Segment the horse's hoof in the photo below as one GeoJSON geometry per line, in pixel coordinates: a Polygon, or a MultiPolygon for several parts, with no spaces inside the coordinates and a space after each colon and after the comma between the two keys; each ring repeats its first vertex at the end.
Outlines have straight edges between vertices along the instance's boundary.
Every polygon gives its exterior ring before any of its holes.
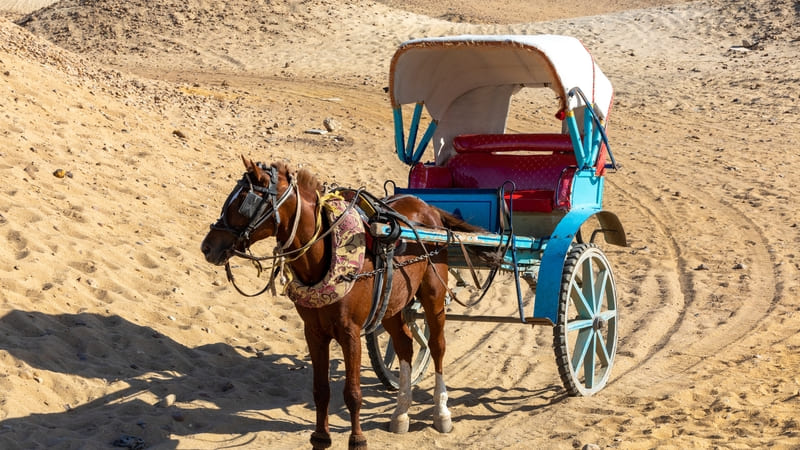
{"type": "Polygon", "coordinates": [[[448,433],[452,431],[453,427],[451,418],[450,414],[442,415],[443,416],[434,417],[434,428],[441,433],[448,433]]]}
{"type": "Polygon", "coordinates": [[[329,434],[316,431],[312,433],[310,441],[314,450],[323,450],[331,447],[332,443],[331,439],[329,434]]]}
{"type": "Polygon", "coordinates": [[[410,422],[408,414],[402,414],[396,417],[392,417],[390,424],[390,432],[400,434],[407,433],[409,429],[409,424],[410,422]]]}
{"type": "Polygon", "coordinates": [[[348,446],[349,450],[356,450],[354,449],[363,450],[367,450],[368,447],[366,437],[363,435],[350,435],[348,446]]]}

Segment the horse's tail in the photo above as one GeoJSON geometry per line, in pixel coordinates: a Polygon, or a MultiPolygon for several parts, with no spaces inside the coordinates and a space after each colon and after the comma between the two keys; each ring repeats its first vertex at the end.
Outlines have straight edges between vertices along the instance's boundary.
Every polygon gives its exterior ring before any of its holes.
{"type": "MultiPolygon", "coordinates": [[[[475,233],[488,233],[488,231],[480,227],[471,224],[437,207],[435,207],[439,214],[444,227],[453,231],[459,231],[475,233]]],[[[483,262],[491,267],[500,266],[503,261],[504,253],[503,249],[492,248],[488,247],[468,246],[467,250],[483,262]]]]}

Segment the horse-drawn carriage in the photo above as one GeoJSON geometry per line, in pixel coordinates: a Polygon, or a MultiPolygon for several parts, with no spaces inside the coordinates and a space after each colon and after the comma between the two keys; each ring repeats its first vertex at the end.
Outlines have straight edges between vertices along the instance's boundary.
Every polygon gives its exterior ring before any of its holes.
{"type": "MultiPolygon", "coordinates": [[[[581,226],[594,215],[608,244],[626,245],[624,230],[615,214],[602,210],[603,174],[616,168],[604,129],[613,94],[611,85],[580,41],[567,36],[540,36],[464,36],[415,40],[404,43],[396,52],[391,65],[390,92],[394,114],[396,150],[400,159],[410,166],[408,187],[395,189],[396,194],[412,194],[491,232],[486,234],[456,234],[455,239],[467,245],[504,248],[503,269],[514,272],[519,318],[448,315],[447,320],[513,322],[553,326],[556,357],[564,387],[572,395],[591,395],[606,385],[616,350],[618,322],[616,291],[610,265],[602,251],[591,243],[596,236],[581,236],[581,226]],[[556,93],[552,108],[561,124],[559,132],[530,134],[505,132],[511,99],[527,90],[542,90],[556,93]],[[535,291],[533,311],[524,311],[521,278],[535,291]],[[409,128],[404,127],[403,105],[414,105],[409,128]],[[420,140],[416,142],[424,109],[430,121],[420,140]],[[431,146],[435,162],[419,162],[431,146]]],[[[391,369],[394,352],[378,331],[366,337],[372,364],[383,384],[396,389],[396,377],[391,369]]],[[[413,303],[404,315],[419,346],[414,381],[424,375],[426,352],[425,324],[413,303]]],[[[444,243],[453,239],[441,231],[403,229],[402,238],[444,243]]],[[[450,268],[470,268],[457,248],[450,252],[450,268]]]]}
{"type": "Polygon", "coordinates": [[[398,404],[391,421],[392,432],[407,431],[411,385],[419,381],[431,359],[435,362],[434,427],[445,433],[452,428],[442,373],[444,319],[547,325],[553,327],[555,355],[563,384],[571,395],[592,395],[606,385],[616,352],[618,333],[617,292],[608,258],[592,241],[601,233],[609,244],[626,246],[625,233],[616,215],[602,209],[604,174],[617,168],[604,130],[613,95],[611,85],[580,41],[566,36],[463,36],[413,40],[402,44],[391,61],[390,92],[394,115],[396,153],[410,168],[407,187],[397,188],[393,197],[369,202],[360,190],[327,191],[305,170],[293,175],[282,163],[266,165],[245,160],[247,171],[229,196],[201,248],[209,262],[227,266],[231,256],[276,261],[268,286],[281,271],[295,277],[287,292],[302,317],[313,365],[317,426],[311,440],[315,448],[327,448],[331,443],[327,424],[329,343],[334,339],[341,344],[346,367],[345,400],[352,417],[351,448],[366,445],[358,420],[360,405],[360,334],[364,329],[371,363],[384,385],[398,389],[398,404]],[[519,317],[454,315],[445,313],[449,268],[476,271],[485,270],[480,295],[484,294],[499,269],[513,273],[519,317]],[[533,92],[555,93],[553,129],[545,133],[507,133],[508,115],[512,100],[533,92]],[[279,243],[274,256],[256,257],[249,252],[250,243],[274,235],[279,243]],[[521,280],[535,292],[531,311],[526,311],[521,280]],[[588,233],[583,229],[590,219],[600,226],[588,233]],[[391,283],[391,272],[402,273],[402,282],[391,283]],[[433,162],[420,162],[430,148],[433,162]],[[369,225],[363,229],[359,217],[368,217],[369,225]],[[417,141],[422,123],[429,122],[417,141]]]}

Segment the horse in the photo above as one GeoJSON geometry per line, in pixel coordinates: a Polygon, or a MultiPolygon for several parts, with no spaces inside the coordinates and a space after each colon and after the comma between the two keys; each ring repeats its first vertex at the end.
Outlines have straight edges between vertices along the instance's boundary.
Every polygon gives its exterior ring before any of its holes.
{"type": "MultiPolygon", "coordinates": [[[[329,235],[321,238],[331,228],[320,213],[325,189],[315,176],[304,168],[293,174],[285,163],[276,162],[268,166],[242,157],[246,171],[224,204],[220,217],[204,238],[200,248],[210,264],[225,265],[233,255],[242,256],[252,243],[273,236],[279,244],[278,251],[287,257],[286,267],[298,284],[312,286],[324,279],[334,257],[329,235]]],[[[451,414],[447,407],[448,397],[443,375],[445,308],[448,274],[446,246],[430,252],[421,242],[409,241],[394,254],[394,280],[386,297],[385,313],[379,321],[391,337],[400,364],[397,403],[390,421],[390,432],[405,433],[409,427],[408,411],[411,405],[411,388],[412,334],[402,318],[402,309],[416,298],[421,303],[430,332],[428,343],[435,368],[434,407],[433,425],[438,432],[447,433],[452,430],[451,414]]],[[[316,425],[310,440],[314,449],[325,449],[332,445],[328,421],[330,348],[331,340],[336,340],[342,349],[345,366],[344,400],[350,414],[351,426],[349,448],[367,448],[367,442],[361,428],[359,416],[362,400],[360,377],[362,330],[372,309],[375,270],[379,263],[372,249],[364,243],[359,244],[365,246],[363,265],[348,290],[332,303],[321,305],[295,302],[296,309],[302,319],[313,370],[313,396],[316,409],[316,425]]],[[[395,196],[384,201],[393,210],[413,223],[435,228],[474,232],[481,230],[413,196],[395,196]]]]}

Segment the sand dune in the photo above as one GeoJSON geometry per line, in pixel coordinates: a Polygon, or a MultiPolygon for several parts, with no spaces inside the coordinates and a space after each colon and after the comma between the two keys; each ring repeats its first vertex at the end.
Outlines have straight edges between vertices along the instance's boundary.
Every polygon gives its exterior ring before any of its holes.
{"type": "MultiPolygon", "coordinates": [[[[591,17],[572,16],[544,1],[541,14],[530,10],[532,2],[458,2],[297,0],[293,1],[195,0],[172,2],[62,0],[58,2],[1,2],[0,6],[16,23],[0,19],[0,177],[0,362],[0,448],[104,448],[124,434],[140,438],[151,448],[306,448],[314,419],[310,365],[300,323],[289,299],[267,295],[247,300],[229,287],[224,272],[204,262],[198,244],[242,170],[239,154],[309,167],[324,180],[381,192],[385,179],[404,181],[408,170],[393,156],[391,117],[386,96],[388,61],[397,44],[412,37],[465,33],[562,33],[581,38],[617,89],[608,133],[623,170],[607,178],[606,207],[620,216],[632,246],[605,249],[614,264],[621,304],[621,342],[610,384],[593,398],[565,398],[553,356],[550,330],[509,325],[448,323],[446,370],[455,430],[443,436],[430,427],[431,373],[415,388],[410,433],[396,437],[386,428],[394,403],[364,359],[364,426],[372,448],[579,448],[589,443],[611,448],[798,448],[800,271],[796,178],[800,163],[794,144],[800,136],[800,97],[798,93],[800,14],[796,2],[753,0],[587,2],[574,8],[591,17]],[[341,128],[323,137],[305,133],[333,116],[341,128]]],[[[343,448],[350,423],[341,396],[343,366],[332,364],[334,447],[343,448]]],[[[516,311],[508,279],[471,313],[516,311]]],[[[242,265],[239,278],[257,288],[252,272],[242,265]]],[[[523,130],[533,119],[513,118],[512,126],[523,130]]]]}

